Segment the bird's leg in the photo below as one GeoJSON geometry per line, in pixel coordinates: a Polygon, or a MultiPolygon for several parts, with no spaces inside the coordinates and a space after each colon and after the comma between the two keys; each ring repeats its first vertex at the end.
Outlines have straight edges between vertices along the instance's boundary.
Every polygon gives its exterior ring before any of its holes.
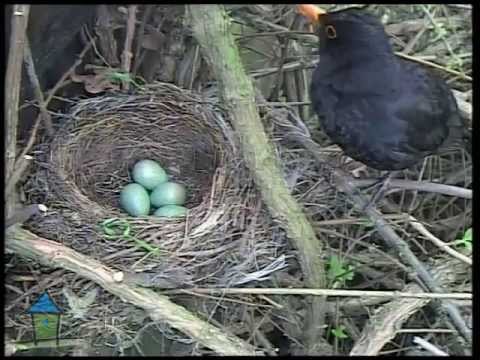
{"type": "Polygon", "coordinates": [[[392,172],[387,172],[386,174],[382,176],[379,180],[369,187],[370,188],[378,188],[373,194],[370,200],[367,205],[366,205],[364,210],[369,207],[370,207],[378,202],[378,200],[382,198],[389,186],[394,173],[392,172]]]}

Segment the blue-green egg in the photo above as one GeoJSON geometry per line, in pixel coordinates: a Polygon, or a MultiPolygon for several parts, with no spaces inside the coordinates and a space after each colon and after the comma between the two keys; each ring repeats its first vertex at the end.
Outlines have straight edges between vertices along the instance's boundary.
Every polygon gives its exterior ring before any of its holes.
{"type": "Polygon", "coordinates": [[[149,195],[146,189],[140,185],[135,183],[125,185],[120,194],[120,205],[129,215],[134,216],[144,216],[149,214],[150,208],[150,200],[149,195]]]}
{"type": "Polygon", "coordinates": [[[177,205],[166,205],[159,208],[155,211],[153,215],[155,216],[162,217],[181,217],[186,216],[187,212],[187,208],[177,205]]]}
{"type": "Polygon", "coordinates": [[[152,160],[142,160],[136,163],[132,171],[132,176],[134,181],[142,186],[148,190],[153,190],[157,186],[162,183],[168,181],[168,177],[164,169],[156,162],[152,160]]]}
{"type": "Polygon", "coordinates": [[[186,200],[186,190],[184,186],[180,184],[172,182],[164,182],[157,186],[153,191],[150,196],[151,204],[156,207],[160,207],[164,205],[183,205],[186,200]]]}

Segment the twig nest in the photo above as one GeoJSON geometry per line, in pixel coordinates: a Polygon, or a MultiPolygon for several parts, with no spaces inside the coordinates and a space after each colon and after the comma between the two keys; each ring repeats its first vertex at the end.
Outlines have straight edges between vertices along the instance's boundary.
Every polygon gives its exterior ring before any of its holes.
{"type": "Polygon", "coordinates": [[[114,93],[79,101],[63,119],[64,125],[50,142],[38,146],[45,155],[43,159],[37,159],[37,165],[26,186],[29,196],[48,206],[51,211],[31,226],[31,230],[48,238],[61,241],[66,245],[96,257],[122,271],[154,271],[158,268],[171,273],[181,272],[186,277],[176,280],[177,286],[200,285],[234,285],[256,277],[247,275],[269,265],[278,256],[276,244],[268,237],[257,237],[256,232],[266,233],[270,222],[262,211],[262,204],[242,160],[233,130],[215,99],[207,99],[169,84],[157,83],[136,94],[114,93]],[[134,204],[129,204],[125,188],[138,193],[134,204]],[[149,195],[155,206],[145,205],[147,189],[154,189],[149,195]],[[137,181],[147,188],[142,192],[133,183],[137,181]],[[162,184],[169,191],[156,192],[162,184]],[[130,206],[128,216],[121,207],[130,206]],[[169,182],[165,182],[164,173],[168,174],[169,182]]]}

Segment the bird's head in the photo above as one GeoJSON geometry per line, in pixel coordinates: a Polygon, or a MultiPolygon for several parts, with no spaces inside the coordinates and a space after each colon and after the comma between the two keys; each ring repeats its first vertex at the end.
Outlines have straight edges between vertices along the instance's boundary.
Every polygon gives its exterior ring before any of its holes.
{"type": "Polygon", "coordinates": [[[377,53],[382,52],[391,53],[391,47],[383,25],[379,20],[359,9],[352,8],[340,11],[333,12],[329,12],[314,5],[308,5],[302,4],[297,7],[299,13],[306,17],[310,22],[318,27],[317,33],[319,37],[320,45],[320,50],[335,51],[348,51],[348,54],[363,53],[377,53]]]}

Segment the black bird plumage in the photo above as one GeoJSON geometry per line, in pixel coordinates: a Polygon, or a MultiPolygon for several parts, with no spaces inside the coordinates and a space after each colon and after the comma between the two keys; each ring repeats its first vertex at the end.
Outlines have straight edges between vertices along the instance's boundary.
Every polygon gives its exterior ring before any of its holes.
{"type": "Polygon", "coordinates": [[[462,146],[469,141],[465,120],[460,116],[455,98],[448,86],[442,79],[419,64],[397,57],[394,53],[382,23],[377,19],[361,10],[350,9],[323,15],[319,17],[319,62],[314,72],[311,85],[311,100],[324,130],[333,142],[339,145],[346,155],[371,167],[380,170],[401,170],[416,164],[425,157],[451,147],[462,146]]]}

